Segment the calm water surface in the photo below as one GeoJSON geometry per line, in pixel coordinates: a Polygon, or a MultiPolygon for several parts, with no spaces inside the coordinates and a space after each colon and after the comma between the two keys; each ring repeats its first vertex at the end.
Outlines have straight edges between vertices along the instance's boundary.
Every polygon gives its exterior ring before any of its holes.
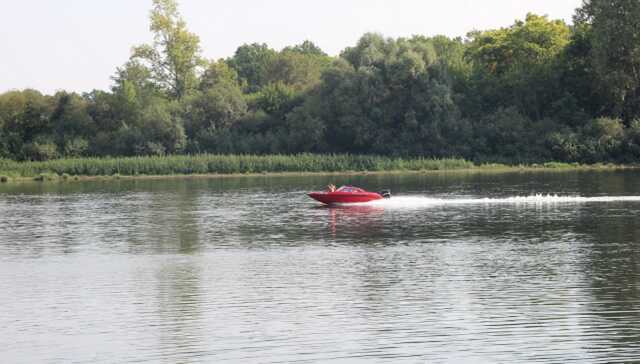
{"type": "Polygon", "coordinates": [[[460,362],[479,363],[514,362],[574,362],[587,363],[640,362],[640,172],[590,172],[366,176],[226,178],[222,179],[0,184],[0,357],[2,363],[50,363],[391,362],[460,362]],[[304,195],[329,183],[359,185],[372,190],[392,188],[392,200],[346,208],[322,208],[304,195]]]}

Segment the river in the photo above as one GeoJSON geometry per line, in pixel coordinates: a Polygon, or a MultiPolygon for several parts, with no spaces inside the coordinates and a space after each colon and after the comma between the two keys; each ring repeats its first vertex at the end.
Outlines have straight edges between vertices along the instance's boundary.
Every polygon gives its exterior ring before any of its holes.
{"type": "Polygon", "coordinates": [[[138,363],[426,362],[488,363],[505,362],[569,362],[604,363],[640,361],[640,171],[575,171],[522,173],[453,173],[352,176],[257,177],[0,184],[0,357],[3,363],[138,363]],[[320,189],[328,183],[357,185],[371,190],[392,189],[392,199],[350,207],[326,208],[306,197],[305,192],[320,189]]]}

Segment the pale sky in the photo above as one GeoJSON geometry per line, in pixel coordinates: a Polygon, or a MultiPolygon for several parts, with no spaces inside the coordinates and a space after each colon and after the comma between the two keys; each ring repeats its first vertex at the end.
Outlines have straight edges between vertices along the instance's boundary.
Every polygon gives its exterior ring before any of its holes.
{"type": "MultiPolygon", "coordinates": [[[[531,12],[570,22],[575,9],[581,5],[582,0],[331,0],[313,1],[291,0],[179,0],[180,10],[191,31],[199,35],[204,56],[208,58],[225,58],[233,55],[236,48],[245,43],[266,43],[277,50],[309,39],[331,55],[337,55],[344,48],[355,44],[360,36],[366,32],[378,32],[391,37],[410,36],[416,34],[430,36],[434,35],[461,36],[474,29],[483,30],[507,26],[531,12]]],[[[115,69],[127,60],[132,46],[151,41],[148,16],[152,0],[0,0],[0,93],[12,89],[34,88],[49,94],[61,89],[80,92],[109,88],[115,69]]]]}

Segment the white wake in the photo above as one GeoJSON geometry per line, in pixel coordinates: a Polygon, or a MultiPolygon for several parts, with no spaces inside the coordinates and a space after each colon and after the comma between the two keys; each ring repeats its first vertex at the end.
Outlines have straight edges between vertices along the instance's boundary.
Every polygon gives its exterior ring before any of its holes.
{"type": "Polygon", "coordinates": [[[571,196],[565,196],[550,194],[538,194],[526,196],[518,196],[499,198],[434,198],[423,196],[395,196],[389,199],[379,200],[373,201],[365,204],[372,206],[407,208],[408,207],[425,207],[447,205],[479,205],[516,204],[527,204],[536,205],[598,203],[609,202],[640,202],[640,196],[597,196],[593,197],[571,196]]]}

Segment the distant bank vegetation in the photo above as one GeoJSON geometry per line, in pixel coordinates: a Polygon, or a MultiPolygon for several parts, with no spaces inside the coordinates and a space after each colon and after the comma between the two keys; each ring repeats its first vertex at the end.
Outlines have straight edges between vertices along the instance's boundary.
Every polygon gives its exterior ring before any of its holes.
{"type": "Polygon", "coordinates": [[[309,154],[287,155],[215,155],[204,154],[198,155],[154,156],[110,158],[77,158],[42,161],[20,162],[8,160],[0,160],[0,176],[8,178],[32,177],[38,180],[64,179],[75,176],[136,176],[208,174],[249,174],[272,173],[355,172],[412,171],[471,169],[474,163],[461,159],[434,159],[416,158],[410,159],[365,155],[321,155],[309,154]]]}
{"type": "Polygon", "coordinates": [[[80,94],[61,91],[53,95],[44,95],[34,89],[10,91],[0,95],[0,158],[16,161],[41,161],[19,164],[3,161],[6,170],[29,176],[45,171],[83,175],[248,172],[291,170],[301,171],[376,170],[416,163],[408,169],[420,169],[429,164],[470,163],[446,158],[456,156],[475,163],[539,163],[553,160],[568,163],[636,163],[640,155],[640,0],[586,0],[576,11],[573,24],[532,14],[506,28],[472,32],[461,38],[415,36],[394,39],[368,33],[334,58],[309,41],[277,51],[264,44],[244,44],[229,59],[203,60],[198,36],[188,31],[174,0],[154,0],[150,18],[154,43],[134,47],[130,60],[115,71],[112,88],[80,94]],[[104,158],[111,156],[157,156],[145,158],[104,158]],[[212,154],[270,155],[219,157],[212,154]],[[300,153],[339,154],[329,158],[300,153]]]}
{"type": "Polygon", "coordinates": [[[45,161],[16,161],[0,158],[0,182],[29,180],[42,181],[54,181],[76,179],[88,177],[111,177],[115,178],[128,177],[198,175],[246,175],[292,173],[296,174],[315,173],[355,173],[453,171],[507,171],[563,169],[605,169],[630,167],[610,164],[583,165],[576,163],[550,162],[538,164],[512,166],[496,163],[478,164],[459,158],[434,159],[430,158],[408,158],[365,155],[331,154],[327,155],[303,153],[292,155],[215,155],[211,154],[154,156],[110,157],[101,158],[93,157],[56,159],[45,161]]]}

